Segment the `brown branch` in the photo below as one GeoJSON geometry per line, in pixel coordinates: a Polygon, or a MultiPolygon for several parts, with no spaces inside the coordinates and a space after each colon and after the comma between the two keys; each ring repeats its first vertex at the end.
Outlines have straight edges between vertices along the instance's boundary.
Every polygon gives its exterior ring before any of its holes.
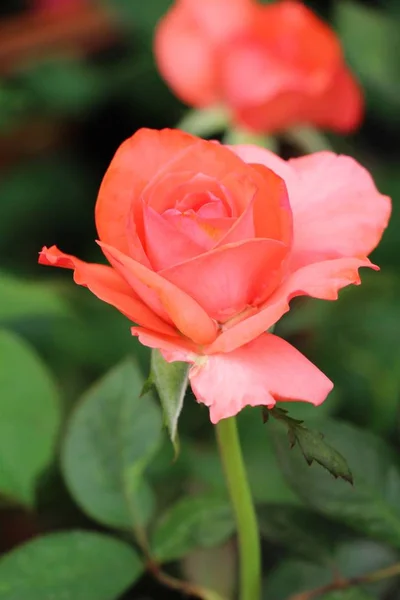
{"type": "Polygon", "coordinates": [[[346,579],[339,579],[334,581],[329,584],[291,596],[288,600],[313,600],[329,592],[346,589],[364,584],[373,583],[385,579],[400,575],[400,563],[395,563],[394,565],[364,575],[346,579]]]}
{"type": "Polygon", "coordinates": [[[210,590],[207,590],[189,582],[173,577],[161,570],[158,564],[151,560],[149,560],[147,564],[147,569],[159,583],[169,588],[180,592],[189,597],[196,598],[200,600],[223,600],[217,593],[210,590]]]}
{"type": "Polygon", "coordinates": [[[92,6],[84,6],[61,16],[49,13],[27,13],[6,19],[0,20],[0,75],[8,74],[28,60],[52,53],[67,52],[93,52],[109,45],[118,38],[118,31],[115,25],[105,10],[93,4],[92,6]]]}

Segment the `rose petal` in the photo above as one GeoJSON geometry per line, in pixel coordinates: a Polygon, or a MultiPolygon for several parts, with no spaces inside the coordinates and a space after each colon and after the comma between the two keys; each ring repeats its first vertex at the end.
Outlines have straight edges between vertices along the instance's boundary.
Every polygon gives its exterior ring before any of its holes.
{"type": "Polygon", "coordinates": [[[132,328],[132,333],[138,336],[141,343],[151,348],[158,348],[168,362],[180,361],[187,362],[193,365],[189,372],[189,376],[193,391],[198,401],[210,407],[210,419],[215,424],[221,419],[235,415],[246,406],[255,406],[259,405],[271,407],[278,401],[296,400],[309,402],[315,405],[322,404],[334,385],[323,373],[298,351],[282,339],[272,334],[263,334],[248,344],[230,353],[207,356],[196,354],[196,350],[184,341],[153,333],[141,328],[132,328]]]}
{"type": "Polygon", "coordinates": [[[178,153],[175,160],[169,162],[165,169],[160,170],[143,192],[144,201],[160,212],[172,207],[178,184],[192,189],[194,185],[216,194],[220,198],[224,197],[229,204],[233,203],[232,216],[239,216],[245,211],[249,203],[254,199],[259,229],[263,220],[262,231],[264,237],[287,241],[291,235],[290,209],[287,202],[285,185],[276,174],[267,169],[255,168],[247,164],[229,148],[216,142],[199,140],[184,152],[178,153]],[[196,178],[190,177],[194,164],[200,176],[196,178]]]}
{"type": "Polygon", "coordinates": [[[256,145],[245,144],[241,145],[232,145],[228,147],[243,160],[246,164],[256,164],[265,166],[284,180],[290,194],[292,193],[292,178],[296,179],[295,173],[290,163],[281,158],[276,154],[271,151],[256,145]]]}
{"type": "Polygon", "coordinates": [[[166,219],[161,216],[150,207],[145,206],[143,209],[146,243],[146,248],[148,257],[154,270],[158,271],[196,256],[204,252],[203,248],[183,232],[179,230],[166,219]]]}
{"type": "Polygon", "coordinates": [[[189,375],[192,389],[198,401],[209,407],[211,422],[215,424],[221,419],[234,416],[246,406],[255,406],[259,405],[271,407],[279,400],[296,400],[309,402],[317,406],[323,402],[333,387],[332,382],[304,356],[284,340],[272,334],[263,334],[252,342],[229,353],[201,357],[190,370],[189,375]]]}
{"type": "Polygon", "coordinates": [[[369,173],[352,158],[328,152],[322,152],[291,160],[287,163],[268,151],[254,146],[235,146],[233,150],[247,162],[255,162],[263,164],[276,172],[283,177],[288,188],[290,204],[293,212],[294,238],[292,269],[311,263],[343,256],[367,256],[375,247],[379,241],[390,217],[391,205],[390,199],[378,192],[369,173]]]}
{"type": "Polygon", "coordinates": [[[216,245],[216,247],[220,247],[242,241],[251,239],[256,237],[254,218],[254,198],[247,206],[243,213],[234,221],[232,226],[224,236],[219,241],[216,245]]]}
{"type": "Polygon", "coordinates": [[[240,193],[234,195],[229,192],[234,184],[232,180],[251,179],[252,173],[247,164],[226,146],[214,141],[208,141],[197,138],[193,138],[196,142],[189,146],[185,152],[177,153],[174,160],[170,161],[151,181],[149,185],[144,191],[145,199],[152,197],[151,205],[159,212],[171,207],[171,199],[164,208],[164,197],[168,194],[171,198],[175,198],[175,187],[180,179],[182,186],[188,185],[190,190],[205,190],[213,192],[217,197],[226,198],[228,205],[232,196],[239,209],[235,212],[236,207],[232,205],[232,215],[241,214],[254,194],[243,194],[243,187],[240,193]],[[187,173],[193,173],[195,167],[197,176],[188,180],[187,173]],[[161,198],[157,200],[154,193],[155,189],[161,198]],[[172,180],[175,184],[170,186],[172,180]]]}
{"type": "Polygon", "coordinates": [[[246,110],[250,113],[261,104],[267,113],[269,103],[277,96],[287,91],[304,94],[307,90],[308,80],[296,67],[289,62],[284,62],[266,50],[264,40],[257,40],[251,30],[247,36],[237,40],[233,40],[229,48],[222,54],[221,83],[224,97],[227,104],[239,113],[246,110]]]}
{"type": "Polygon", "coordinates": [[[198,347],[189,340],[180,336],[176,337],[172,337],[167,335],[159,334],[142,327],[131,327],[131,334],[137,336],[140,342],[144,345],[153,349],[159,349],[162,353],[165,359],[169,362],[179,361],[188,362],[194,362],[200,351],[198,347]]]}
{"type": "MultiPolygon", "coordinates": [[[[216,199],[220,200],[224,207],[224,216],[235,216],[237,212],[232,200],[230,191],[223,182],[202,173],[198,173],[188,170],[163,173],[152,179],[143,191],[142,200],[148,205],[161,214],[170,209],[177,209],[182,212],[192,208],[197,210],[204,201],[204,194],[208,194],[216,199]]],[[[195,160],[191,166],[196,167],[195,160]]]]}
{"type": "MultiPolygon", "coordinates": [[[[136,228],[133,233],[140,238],[144,235],[141,218],[141,193],[150,180],[152,180],[161,168],[168,170],[168,164],[171,160],[175,160],[191,146],[197,144],[197,138],[178,130],[164,130],[158,131],[146,129],[141,129],[119,147],[104,177],[100,188],[95,210],[96,226],[101,240],[129,255],[132,248],[129,243],[129,236],[132,236],[132,231],[128,231],[130,220],[133,214],[136,228]]],[[[141,260],[142,256],[135,255],[135,260],[141,260]]]]}
{"type": "Polygon", "coordinates": [[[371,253],[381,239],[382,234],[388,223],[391,211],[391,203],[389,198],[379,193],[369,173],[350,157],[339,156],[329,152],[323,152],[290,161],[297,175],[297,184],[290,193],[291,202],[294,218],[293,268],[328,258],[343,256],[366,256],[371,253]]]}
{"type": "Polygon", "coordinates": [[[210,218],[202,219],[193,212],[189,214],[171,216],[168,220],[180,231],[183,231],[194,243],[199,245],[202,249],[199,254],[210,250],[219,244],[219,243],[231,229],[232,225],[235,221],[231,218],[210,218]]]}
{"type": "Polygon", "coordinates": [[[304,110],[304,120],[322,128],[327,128],[342,133],[350,132],[357,128],[361,123],[364,113],[364,103],[363,92],[359,84],[352,74],[344,64],[338,70],[324,94],[320,96],[310,100],[304,110]]]}
{"type": "Polygon", "coordinates": [[[136,292],[138,281],[142,286],[137,292],[146,304],[155,296],[181,333],[199,345],[213,342],[217,335],[217,325],[208,315],[202,307],[190,296],[160,275],[150,270],[143,265],[125,255],[118,250],[102,242],[98,242],[108,260],[114,267],[132,287],[136,292]]]}
{"type": "Polygon", "coordinates": [[[257,4],[257,13],[254,23],[254,35],[265,41],[266,52],[280,59],[283,64],[290,64],[306,77],[311,79],[314,91],[325,88],[327,82],[342,60],[342,55],[339,41],[333,29],[322,20],[302,2],[297,0],[283,0],[265,5],[257,4]]]}
{"type": "Polygon", "coordinates": [[[198,25],[207,35],[209,39],[215,40],[216,43],[220,44],[236,35],[246,27],[252,20],[254,8],[254,0],[203,0],[199,3],[198,0],[178,0],[177,4],[180,4],[187,14],[190,14],[198,25]]]}
{"type": "MultiPolygon", "coordinates": [[[[327,300],[335,300],[338,296],[338,290],[348,285],[361,283],[358,272],[359,267],[367,267],[376,268],[368,259],[348,258],[342,258],[305,266],[292,274],[274,293],[267,301],[257,314],[252,314],[240,322],[234,321],[234,325],[226,330],[209,346],[203,350],[208,354],[223,352],[230,352],[251,341],[263,333],[279,320],[289,309],[289,301],[296,296],[306,295],[327,300]]],[[[225,327],[230,327],[228,323],[225,327]]]]}
{"type": "Polygon", "coordinates": [[[188,11],[182,10],[182,2],[177,4],[162,18],[157,27],[154,40],[154,51],[159,71],[178,96],[189,105],[198,106],[205,106],[218,102],[218,81],[214,47],[208,42],[206,34],[188,11]]]}
{"type": "Polygon", "coordinates": [[[284,180],[270,169],[258,164],[251,164],[254,179],[258,186],[257,192],[254,198],[254,222],[257,237],[268,237],[280,240],[287,245],[291,245],[293,237],[293,219],[286,186],[284,180]]]}
{"type": "Polygon", "coordinates": [[[245,309],[249,305],[260,302],[272,293],[282,276],[283,261],[289,249],[283,244],[276,240],[253,239],[224,246],[203,254],[189,261],[162,271],[162,276],[173,283],[180,289],[185,291],[200,304],[211,317],[222,322],[245,309]]]}
{"type": "Polygon", "coordinates": [[[49,248],[43,247],[39,257],[39,264],[61,267],[74,270],[74,282],[86,287],[101,300],[112,305],[131,320],[148,329],[173,336],[177,335],[175,329],[166,323],[150,310],[135,294],[131,288],[115,270],[106,265],[86,263],[71,255],[63,253],[54,246],[49,248]]]}

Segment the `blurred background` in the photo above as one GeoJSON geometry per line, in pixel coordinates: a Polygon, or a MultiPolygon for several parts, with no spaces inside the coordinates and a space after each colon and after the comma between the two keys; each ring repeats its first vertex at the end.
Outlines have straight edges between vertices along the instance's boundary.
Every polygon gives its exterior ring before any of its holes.
{"type": "MultiPolygon", "coordinates": [[[[94,241],[93,209],[101,179],[118,145],[140,127],[173,127],[185,113],[185,107],[177,101],[158,75],[151,50],[154,25],[171,3],[167,0],[0,0],[0,323],[5,331],[18,335],[40,359],[55,383],[62,407],[61,432],[73,406],[89,385],[129,354],[136,356],[145,374],[148,367],[148,352],[131,339],[127,319],[71,282],[71,273],[37,266],[37,254],[43,245],[55,245],[90,262],[102,260],[94,241]]],[[[277,330],[307,355],[335,382],[335,390],[317,415],[335,415],[378,435],[399,450],[400,343],[400,2],[396,0],[317,0],[305,3],[330,22],[340,36],[348,61],[366,91],[367,114],[362,129],[350,137],[327,136],[336,151],[352,155],[370,170],[380,191],[393,197],[393,218],[381,244],[371,259],[382,268],[380,273],[362,273],[363,286],[343,291],[339,302],[299,301],[277,330]]],[[[55,452],[35,491],[36,511],[6,501],[0,513],[0,549],[6,551],[38,533],[73,526],[95,527],[74,504],[63,484],[55,452]]],[[[297,508],[298,502],[281,474],[266,440],[259,441],[252,428],[254,417],[245,412],[240,420],[254,493],[260,502],[281,503],[297,508]]],[[[220,486],[217,460],[210,441],[207,412],[188,400],[181,426],[188,453],[196,453],[195,486],[220,486]]],[[[375,568],[396,556],[394,550],[357,539],[339,556],[344,565],[366,559],[375,568]]],[[[172,467],[177,487],[153,469],[164,500],[189,484],[183,457],[172,467]]],[[[25,403],[36,403],[36,392],[21,363],[15,361],[8,366],[19,380],[25,403]]],[[[168,593],[146,579],[127,598],[169,598],[168,593]]],[[[270,529],[266,528],[271,567],[287,555],[279,542],[277,547],[270,529]]],[[[286,563],[284,575],[277,574],[271,585],[278,585],[270,600],[286,597],[275,580],[280,576],[287,580],[297,567],[286,563]]],[[[292,415],[314,420],[313,408],[293,406],[292,415]]],[[[212,574],[212,565],[204,566],[204,556],[185,566],[187,572],[201,568],[212,574]]],[[[7,344],[0,345],[0,362],[9,360],[7,344]]],[[[221,560],[229,580],[229,548],[221,560]]],[[[280,148],[284,156],[294,156],[297,149],[286,146],[280,148]]],[[[385,598],[386,588],[370,597],[385,598]]],[[[5,397],[12,392],[3,386],[0,391],[5,397]]],[[[0,455],[8,450],[0,439],[0,455]]],[[[393,590],[391,598],[400,598],[400,591],[393,590]]]]}

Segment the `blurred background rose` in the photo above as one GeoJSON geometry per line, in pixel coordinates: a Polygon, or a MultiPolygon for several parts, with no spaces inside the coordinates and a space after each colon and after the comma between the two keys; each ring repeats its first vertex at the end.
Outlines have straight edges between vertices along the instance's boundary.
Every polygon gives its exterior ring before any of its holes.
{"type": "MultiPolygon", "coordinates": [[[[40,247],[54,243],[88,261],[100,259],[100,250],[94,246],[93,208],[101,179],[117,146],[139,127],[172,127],[185,115],[186,107],[176,99],[158,74],[153,55],[154,26],[170,6],[169,0],[47,0],[1,0],[0,13],[0,320],[3,328],[30,343],[55,379],[62,404],[63,421],[84,390],[127,354],[136,354],[145,372],[149,355],[130,335],[126,319],[72,284],[68,273],[51,272],[36,264],[40,247]]],[[[359,289],[344,290],[338,303],[300,300],[276,331],[298,347],[335,382],[335,390],[318,414],[334,414],[379,435],[399,448],[400,340],[400,239],[398,233],[400,226],[400,74],[399,29],[400,6],[397,0],[316,0],[305,3],[333,26],[342,43],[347,61],[365,90],[366,118],[358,132],[345,136],[327,134],[333,149],[354,156],[371,171],[381,192],[393,196],[392,222],[372,260],[382,267],[380,274],[362,272],[363,284],[359,289]]],[[[81,525],[94,526],[76,507],[61,481],[56,454],[51,455],[51,467],[37,483],[37,510],[32,513],[9,505],[0,512],[3,551],[42,531],[81,525]]],[[[209,430],[207,412],[192,402],[184,410],[181,426],[188,453],[195,452],[198,470],[189,477],[182,464],[175,465],[175,483],[157,480],[164,494],[174,496],[175,486],[186,489],[221,486],[209,430]]],[[[298,503],[280,474],[268,445],[253,434],[253,419],[242,416],[241,424],[254,492],[259,501],[298,503]]],[[[225,586],[234,572],[229,546],[224,556],[205,570],[213,581],[223,578],[225,586]]],[[[351,555],[363,571],[366,555],[376,568],[386,549],[357,541],[362,550],[351,555]]],[[[167,598],[167,592],[145,580],[142,594],[134,592],[129,598],[167,598]]],[[[24,382],[20,364],[15,370],[33,407],[36,400],[31,381],[24,382]]],[[[197,556],[184,564],[190,575],[204,568],[205,557],[197,556]]],[[[288,554],[269,546],[265,550],[269,567],[288,554]]],[[[284,157],[300,153],[297,145],[280,141],[280,151],[284,157]]],[[[313,419],[315,409],[291,409],[294,415],[313,419]]],[[[14,406],[12,390],[1,389],[0,394],[14,406]]],[[[32,443],[26,450],[28,454],[36,451],[32,443]]],[[[279,600],[279,594],[270,592],[271,599],[279,600]]],[[[5,360],[4,350],[0,349],[0,361],[5,360]]]]}

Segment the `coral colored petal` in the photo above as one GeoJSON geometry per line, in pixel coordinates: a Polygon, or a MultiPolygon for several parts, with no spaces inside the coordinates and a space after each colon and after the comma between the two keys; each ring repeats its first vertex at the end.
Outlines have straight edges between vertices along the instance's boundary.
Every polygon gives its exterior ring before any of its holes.
{"type": "Polygon", "coordinates": [[[213,318],[222,322],[242,311],[251,304],[260,302],[271,294],[282,277],[284,259],[287,254],[288,248],[283,244],[276,240],[253,239],[221,247],[201,255],[189,261],[162,271],[161,275],[192,296],[205,310],[213,318]]]}
{"type": "Polygon", "coordinates": [[[297,181],[293,180],[292,190],[289,183],[290,199],[294,217],[294,267],[319,261],[325,258],[333,258],[341,256],[367,256],[377,246],[388,223],[391,211],[391,203],[389,198],[379,193],[369,173],[351,157],[339,156],[329,152],[322,152],[290,161],[290,166],[296,171],[297,181]]]}
{"type": "Polygon", "coordinates": [[[157,332],[174,336],[178,334],[175,330],[156,315],[136,296],[131,288],[115,270],[106,265],[85,263],[73,256],[63,253],[54,246],[48,248],[44,247],[39,256],[39,264],[66,268],[74,270],[74,282],[86,287],[101,300],[112,305],[131,320],[142,326],[157,332]]]}
{"type": "MultiPolygon", "coordinates": [[[[100,188],[95,210],[96,225],[100,239],[127,254],[131,251],[129,240],[132,231],[128,231],[130,220],[134,215],[137,230],[133,233],[141,238],[143,234],[141,227],[141,193],[150,180],[156,175],[161,168],[168,169],[168,164],[171,160],[175,160],[191,146],[197,144],[197,138],[178,130],[165,129],[160,131],[141,129],[119,147],[104,177],[100,188]]],[[[134,256],[135,260],[140,260],[140,256],[134,256]]]]}
{"type": "Polygon", "coordinates": [[[200,0],[178,0],[177,4],[181,5],[187,14],[190,14],[201,30],[205,32],[209,38],[220,44],[225,40],[237,35],[241,31],[251,22],[253,16],[254,4],[254,0],[200,0]]]}
{"type": "MultiPolygon", "coordinates": [[[[219,216],[235,216],[236,214],[230,192],[224,184],[224,179],[218,180],[203,173],[195,172],[188,170],[180,170],[166,172],[154,178],[144,190],[142,198],[144,202],[161,214],[170,209],[177,209],[183,212],[192,208],[196,210],[204,203],[204,194],[210,195],[216,200],[220,200],[224,209],[224,214],[219,216]]],[[[193,161],[192,167],[197,168],[196,161],[193,161]]]]}
{"type": "Polygon", "coordinates": [[[265,44],[261,41],[257,41],[251,32],[248,37],[241,40],[233,40],[222,56],[221,79],[222,92],[227,104],[235,110],[239,111],[247,108],[250,112],[262,103],[266,105],[278,95],[285,91],[305,93],[308,83],[307,78],[290,63],[286,63],[265,50],[265,44]]]}
{"type": "Polygon", "coordinates": [[[254,199],[254,218],[256,233],[257,237],[270,237],[280,239],[284,244],[291,245],[293,236],[292,212],[290,207],[287,189],[284,180],[270,169],[262,165],[255,164],[251,164],[252,170],[258,185],[258,189],[254,199]]]}
{"type": "Polygon", "coordinates": [[[293,214],[294,236],[293,259],[293,269],[311,263],[343,256],[367,256],[377,245],[388,222],[391,211],[391,203],[389,198],[379,193],[369,173],[352,158],[328,152],[317,153],[285,162],[270,151],[254,146],[235,146],[231,148],[246,162],[262,164],[273,170],[284,179],[289,193],[289,199],[293,214]]]}
{"type": "Polygon", "coordinates": [[[216,247],[221,247],[225,245],[255,238],[256,237],[254,221],[254,199],[247,206],[247,207],[240,217],[235,220],[233,225],[226,234],[219,241],[216,247]]]}
{"type": "Polygon", "coordinates": [[[254,202],[254,219],[257,237],[278,239],[290,245],[293,235],[292,216],[287,187],[286,180],[290,175],[294,176],[291,169],[286,162],[270,151],[251,145],[227,146],[233,152],[252,168],[247,175],[254,191],[252,198],[254,202]]]}
{"type": "Polygon", "coordinates": [[[350,132],[356,129],[361,123],[364,113],[364,101],[362,89],[350,71],[343,65],[332,80],[330,85],[324,94],[314,99],[314,101],[309,101],[304,112],[304,120],[313,123],[317,126],[342,133],[350,132]]]}
{"type": "Polygon", "coordinates": [[[188,237],[185,233],[180,231],[167,220],[161,216],[150,207],[144,206],[143,210],[144,224],[146,240],[146,249],[148,257],[154,270],[158,271],[189,259],[201,254],[204,250],[201,245],[197,244],[188,237]]]}
{"type": "Polygon", "coordinates": [[[290,163],[281,158],[276,154],[271,151],[255,145],[245,144],[241,145],[233,145],[228,147],[242,159],[245,163],[263,165],[268,168],[284,180],[290,194],[292,188],[290,187],[292,179],[296,177],[295,173],[290,163]]]}
{"type": "Polygon", "coordinates": [[[213,342],[217,335],[217,327],[215,322],[211,319],[203,308],[190,296],[163,277],[130,258],[109,245],[98,242],[109,261],[130,285],[135,289],[137,282],[141,283],[143,287],[138,293],[147,304],[146,290],[150,296],[155,295],[180,332],[197,344],[205,344],[213,342]]]}
{"type": "MultiPolygon", "coordinates": [[[[177,153],[174,159],[167,164],[164,168],[160,170],[157,176],[151,183],[151,188],[155,189],[163,180],[166,176],[171,177],[174,173],[187,172],[193,172],[194,167],[198,175],[197,179],[201,187],[213,192],[213,188],[208,187],[210,184],[220,189],[216,196],[220,197],[221,192],[226,196],[225,189],[228,187],[225,184],[225,178],[252,178],[252,173],[248,166],[232,151],[227,147],[215,141],[208,141],[197,138],[191,138],[195,141],[189,146],[185,152],[177,153]],[[212,182],[208,183],[211,179],[215,180],[216,186],[212,182]]],[[[188,181],[191,188],[197,183],[194,181],[188,181]]],[[[243,202],[241,193],[237,200],[243,202]]],[[[246,196],[245,203],[251,199],[246,196]]],[[[244,208],[242,204],[239,214],[244,208]]],[[[181,181],[184,185],[185,180],[181,181]]],[[[232,215],[236,214],[233,210],[232,215]]]]}
{"type": "Polygon", "coordinates": [[[362,267],[370,267],[375,268],[368,259],[348,258],[342,258],[305,266],[294,273],[274,292],[257,314],[253,314],[229,327],[229,323],[225,325],[225,331],[209,346],[204,351],[208,354],[226,352],[230,352],[251,341],[263,333],[279,320],[289,309],[289,303],[292,298],[304,295],[327,300],[335,300],[338,296],[338,290],[350,284],[360,284],[358,269],[362,267]]]}
{"type": "Polygon", "coordinates": [[[276,401],[289,400],[307,401],[317,406],[323,402],[334,385],[323,373],[298,351],[282,339],[272,334],[263,334],[256,339],[230,353],[201,357],[190,370],[189,375],[192,389],[198,401],[203,403],[210,408],[210,416],[212,423],[235,415],[246,406],[264,406],[273,407],[276,401]]]}
{"type": "Polygon", "coordinates": [[[300,0],[282,0],[264,6],[259,4],[255,24],[255,34],[260,38],[265,40],[266,51],[279,59],[284,64],[290,64],[305,76],[312,77],[315,90],[325,86],[327,80],[343,59],[339,41],[333,29],[322,20],[300,0]]]}
{"type": "Polygon", "coordinates": [[[218,101],[218,83],[215,59],[215,50],[212,44],[208,43],[207,36],[189,13],[182,9],[178,3],[167,13],[157,26],[154,42],[154,51],[157,64],[161,74],[174,91],[182,100],[190,105],[199,106],[206,106],[218,101]]]}
{"type": "Polygon", "coordinates": [[[199,352],[199,348],[189,340],[180,336],[175,337],[159,334],[141,327],[131,327],[131,333],[137,337],[142,344],[153,349],[159,349],[162,353],[165,359],[169,362],[179,361],[188,362],[194,362],[199,352]]]}

